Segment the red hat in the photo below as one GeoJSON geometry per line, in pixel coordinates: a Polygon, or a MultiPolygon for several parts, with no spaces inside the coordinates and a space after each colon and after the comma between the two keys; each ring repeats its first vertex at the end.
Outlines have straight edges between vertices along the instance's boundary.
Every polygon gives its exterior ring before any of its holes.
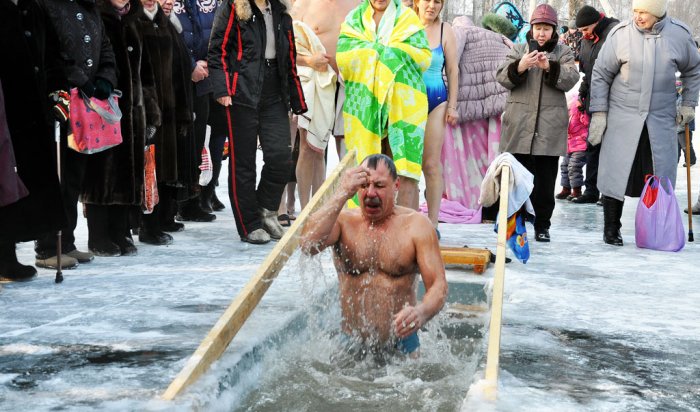
{"type": "Polygon", "coordinates": [[[551,6],[547,4],[539,4],[531,15],[530,24],[533,25],[539,23],[543,23],[551,25],[555,27],[558,25],[558,21],[557,14],[556,10],[551,6]]]}

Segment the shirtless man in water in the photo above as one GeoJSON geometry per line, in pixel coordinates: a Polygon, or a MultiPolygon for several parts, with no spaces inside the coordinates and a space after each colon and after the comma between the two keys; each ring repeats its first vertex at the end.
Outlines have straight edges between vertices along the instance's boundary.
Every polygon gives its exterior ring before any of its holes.
{"type": "Polygon", "coordinates": [[[394,163],[387,155],[377,154],[366,157],[361,165],[345,172],[338,192],[319,210],[309,217],[303,231],[301,243],[303,252],[313,256],[329,246],[333,247],[335,267],[338,271],[343,333],[359,338],[366,343],[392,346],[406,353],[417,357],[419,344],[417,331],[439,312],[444,304],[448,288],[436,233],[428,219],[411,209],[394,205],[399,183],[394,163]],[[416,275],[420,272],[426,291],[422,301],[418,304],[416,293],[416,275]],[[356,209],[343,209],[344,205],[357,192],[361,207],[356,209]]]}

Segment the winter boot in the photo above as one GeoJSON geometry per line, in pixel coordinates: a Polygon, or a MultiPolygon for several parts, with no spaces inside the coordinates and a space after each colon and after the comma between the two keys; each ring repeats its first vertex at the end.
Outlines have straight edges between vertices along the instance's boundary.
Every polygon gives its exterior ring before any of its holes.
{"type": "Polygon", "coordinates": [[[241,238],[242,241],[247,242],[253,244],[264,244],[270,242],[271,238],[267,231],[261,228],[262,229],[257,229],[249,233],[248,236],[241,238]]]}
{"type": "Polygon", "coordinates": [[[154,245],[166,245],[171,244],[173,239],[171,235],[163,232],[160,228],[158,213],[158,208],[157,206],[152,214],[142,216],[142,226],[139,230],[139,242],[154,245]]]}
{"type": "Polygon", "coordinates": [[[579,196],[580,198],[582,194],[581,191],[581,187],[574,187],[570,194],[567,198],[567,200],[571,201],[575,201],[579,196]]]}
{"type": "MultiPolygon", "coordinates": [[[[49,269],[58,269],[58,261],[57,256],[43,258],[37,257],[35,263],[37,267],[49,269]]],[[[61,269],[64,270],[73,269],[79,265],[78,260],[72,257],[62,253],[61,258],[61,269]]]]}
{"type": "Polygon", "coordinates": [[[129,225],[128,216],[128,207],[124,206],[111,206],[110,236],[110,240],[118,246],[122,256],[128,256],[137,254],[137,249],[134,244],[128,229],[129,225]]]}
{"type": "Polygon", "coordinates": [[[179,206],[179,211],[175,218],[179,221],[210,222],[216,219],[216,215],[209,213],[205,212],[200,206],[199,197],[198,197],[182,202],[179,206]]]}
{"type": "Polygon", "coordinates": [[[594,193],[587,189],[583,194],[573,198],[571,201],[574,203],[580,204],[595,203],[599,201],[599,193],[596,192],[594,193]]]}
{"type": "Polygon", "coordinates": [[[23,265],[18,262],[14,242],[8,242],[4,241],[0,243],[0,280],[17,281],[24,281],[29,280],[36,276],[37,272],[33,266],[23,265]]]}
{"type": "Polygon", "coordinates": [[[206,213],[213,213],[212,202],[212,197],[214,189],[213,185],[209,184],[209,185],[202,187],[199,197],[200,209],[206,213]]]}
{"type": "Polygon", "coordinates": [[[604,212],[604,242],[611,245],[618,246],[623,246],[623,240],[620,233],[621,223],[621,218],[624,202],[604,195],[602,199],[604,212]]]}
{"type": "Polygon", "coordinates": [[[219,200],[216,194],[216,193],[215,189],[212,193],[211,200],[211,204],[213,211],[220,211],[225,209],[225,205],[219,200]]]}
{"type": "Polygon", "coordinates": [[[268,210],[261,207],[260,214],[262,222],[262,228],[269,234],[272,239],[279,240],[284,234],[284,230],[281,225],[277,217],[277,212],[268,210]]]}
{"type": "Polygon", "coordinates": [[[571,188],[567,187],[563,187],[561,192],[555,195],[555,198],[560,200],[567,199],[567,198],[571,193],[571,188]]]}
{"type": "Polygon", "coordinates": [[[95,255],[105,257],[113,257],[121,255],[121,251],[118,245],[111,241],[109,230],[111,217],[110,214],[110,207],[106,206],[90,204],[86,204],[85,210],[87,215],[88,237],[88,249],[95,255]]]}

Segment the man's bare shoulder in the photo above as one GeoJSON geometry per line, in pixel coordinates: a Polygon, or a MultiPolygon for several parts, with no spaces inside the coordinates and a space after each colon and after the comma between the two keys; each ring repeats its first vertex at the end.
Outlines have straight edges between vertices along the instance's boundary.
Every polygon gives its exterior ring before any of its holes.
{"type": "Polygon", "coordinates": [[[303,21],[304,16],[308,13],[309,9],[311,6],[313,0],[296,0],[293,5],[290,14],[294,18],[292,19],[303,21]]]}
{"type": "Polygon", "coordinates": [[[361,4],[363,0],[336,0],[337,6],[337,11],[342,18],[344,19],[347,14],[361,4]]]}
{"type": "Polygon", "coordinates": [[[414,210],[413,209],[397,205],[395,208],[395,215],[401,220],[401,224],[413,233],[415,232],[420,233],[432,228],[432,224],[427,216],[414,210]]]}
{"type": "Polygon", "coordinates": [[[363,217],[359,208],[346,208],[341,211],[338,217],[338,223],[342,226],[348,224],[355,225],[364,218],[363,217]]]}

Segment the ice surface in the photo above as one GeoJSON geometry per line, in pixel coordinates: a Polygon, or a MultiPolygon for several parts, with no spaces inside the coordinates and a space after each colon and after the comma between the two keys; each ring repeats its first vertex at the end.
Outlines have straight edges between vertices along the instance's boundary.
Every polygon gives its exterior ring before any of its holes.
{"type": "MultiPolygon", "coordinates": [[[[137,243],[138,255],[124,258],[101,258],[64,273],[65,282],[54,285],[54,271],[40,269],[36,281],[1,285],[0,302],[0,410],[149,410],[234,409],[267,375],[270,359],[256,363],[231,387],[227,386],[236,364],[308,311],[310,302],[335,282],[331,261],[323,258],[314,268],[301,266],[293,256],[220,361],[190,390],[172,404],[157,399],[236,294],[240,291],[274,244],[254,246],[239,241],[229,207],[218,214],[215,223],[188,223],[171,246],[157,247],[137,243]],[[305,276],[306,271],[320,272],[320,277],[305,276]]],[[[525,265],[515,262],[507,264],[498,403],[493,404],[479,398],[478,381],[464,405],[465,410],[527,411],[700,410],[700,247],[696,241],[677,254],[644,250],[634,247],[634,214],[636,199],[626,200],[621,231],[626,245],[620,249],[602,243],[602,207],[557,201],[549,244],[531,242],[531,260],[525,265]]],[[[441,224],[444,245],[495,248],[496,237],[491,224],[465,226],[441,224]]],[[[408,392],[435,398],[432,385],[413,376],[396,374],[379,381],[408,392]]],[[[408,410],[431,410],[431,403],[420,403],[421,396],[392,399],[392,405],[408,410]]],[[[681,208],[685,208],[685,170],[680,168],[676,191],[681,208]]],[[[20,262],[33,263],[32,244],[26,242],[18,247],[20,262]]],[[[83,219],[76,233],[78,247],[85,249],[88,237],[83,219]]],[[[700,169],[693,167],[694,197],[700,182],[700,169]]],[[[462,384],[465,395],[472,382],[468,376],[462,384]]],[[[218,190],[219,198],[226,199],[225,183],[218,190]]],[[[488,280],[494,275],[491,265],[484,276],[488,280]]],[[[700,220],[695,218],[696,232],[700,232],[700,220]]],[[[474,379],[483,374],[483,362],[474,379]]]]}

